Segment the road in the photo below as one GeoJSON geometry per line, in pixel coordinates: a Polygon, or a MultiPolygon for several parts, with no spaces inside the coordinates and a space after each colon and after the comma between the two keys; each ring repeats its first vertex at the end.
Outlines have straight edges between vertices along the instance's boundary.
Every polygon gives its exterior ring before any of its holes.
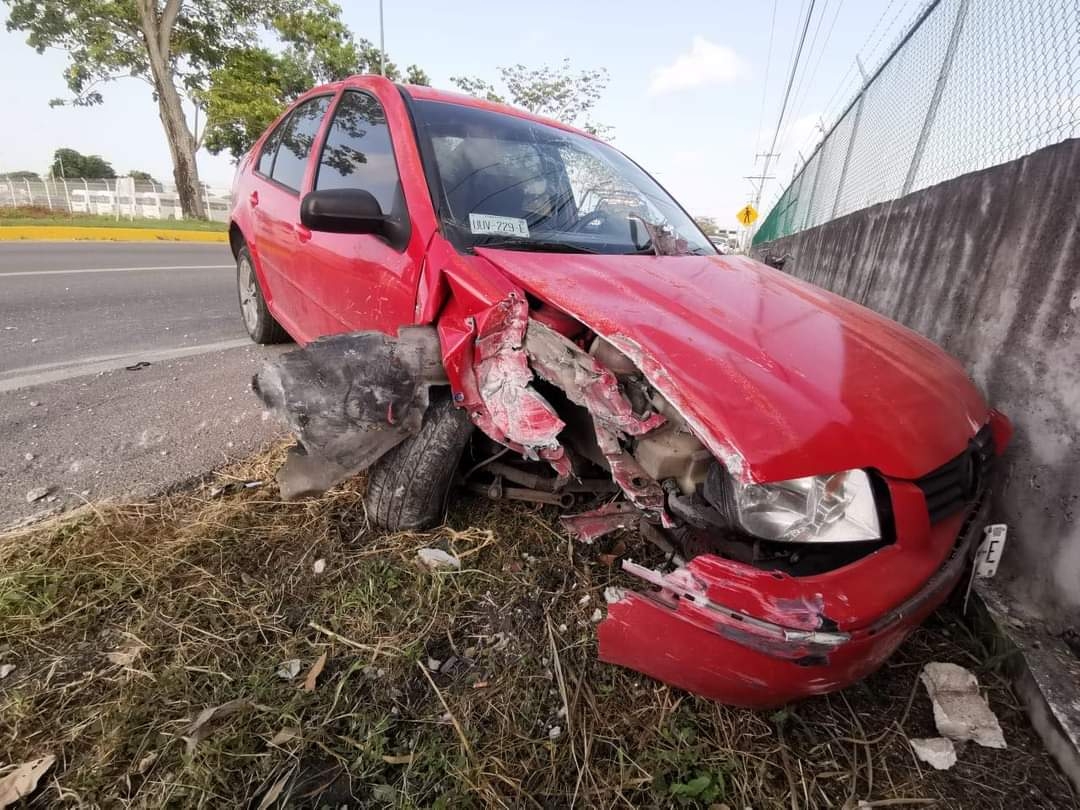
{"type": "Polygon", "coordinates": [[[37,512],[73,506],[85,499],[148,493],[203,472],[256,448],[282,433],[274,421],[266,419],[248,384],[263,360],[284,350],[253,346],[245,335],[238,312],[232,259],[227,246],[186,243],[0,242],[0,467],[0,527],[37,512]],[[47,497],[29,504],[26,494],[44,486],[47,497]]]}

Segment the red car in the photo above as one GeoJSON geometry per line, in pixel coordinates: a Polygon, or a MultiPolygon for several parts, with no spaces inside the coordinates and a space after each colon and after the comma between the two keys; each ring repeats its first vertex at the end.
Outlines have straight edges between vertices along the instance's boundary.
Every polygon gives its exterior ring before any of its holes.
{"type": "Polygon", "coordinates": [[[370,467],[366,500],[370,519],[392,530],[438,524],[454,483],[484,494],[560,505],[566,529],[586,543],[622,528],[640,539],[620,565],[635,588],[608,588],[606,616],[598,628],[601,657],[722,702],[766,707],[841,688],[871,673],[952,590],[975,552],[991,466],[1010,438],[1010,422],[987,405],[958,363],[924,338],[864,308],[742,256],[720,256],[683,209],[643,170],[614,148],[572,127],[484,101],[373,77],[356,77],[306,93],[265,133],[238,169],[230,233],[244,322],[253,340],[266,343],[291,336],[306,346],[267,366],[254,380],[258,395],[285,418],[301,440],[278,476],[285,496],[317,491],[370,467]]]}

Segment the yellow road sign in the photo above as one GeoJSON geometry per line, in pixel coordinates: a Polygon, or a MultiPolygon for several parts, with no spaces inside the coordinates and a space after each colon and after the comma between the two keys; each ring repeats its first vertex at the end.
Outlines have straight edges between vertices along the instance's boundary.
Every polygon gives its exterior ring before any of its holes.
{"type": "Polygon", "coordinates": [[[749,226],[758,218],[758,212],[752,205],[748,204],[738,211],[736,215],[737,220],[744,226],[749,226]]]}

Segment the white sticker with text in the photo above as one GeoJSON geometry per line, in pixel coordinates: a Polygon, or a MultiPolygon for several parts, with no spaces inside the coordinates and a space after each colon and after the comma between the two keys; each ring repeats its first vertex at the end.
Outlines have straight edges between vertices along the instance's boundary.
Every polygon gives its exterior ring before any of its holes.
{"type": "Polygon", "coordinates": [[[493,234],[527,238],[530,236],[526,220],[521,218],[484,214],[470,213],[469,217],[471,233],[475,235],[486,234],[493,234]]]}

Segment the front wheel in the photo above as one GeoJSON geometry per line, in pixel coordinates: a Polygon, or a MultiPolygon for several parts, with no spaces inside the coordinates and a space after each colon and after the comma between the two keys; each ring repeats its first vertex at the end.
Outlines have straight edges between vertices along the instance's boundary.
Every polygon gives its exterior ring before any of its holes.
{"type": "Polygon", "coordinates": [[[247,332],[254,342],[260,344],[272,344],[286,342],[291,339],[269,311],[255,272],[251,256],[247,246],[242,246],[237,254],[237,280],[238,296],[242,318],[247,332]]]}
{"type": "Polygon", "coordinates": [[[365,503],[369,519],[377,526],[392,531],[423,529],[437,525],[443,518],[453,477],[473,429],[466,411],[455,406],[448,395],[434,397],[425,413],[421,430],[385,454],[370,468],[365,503]]]}

